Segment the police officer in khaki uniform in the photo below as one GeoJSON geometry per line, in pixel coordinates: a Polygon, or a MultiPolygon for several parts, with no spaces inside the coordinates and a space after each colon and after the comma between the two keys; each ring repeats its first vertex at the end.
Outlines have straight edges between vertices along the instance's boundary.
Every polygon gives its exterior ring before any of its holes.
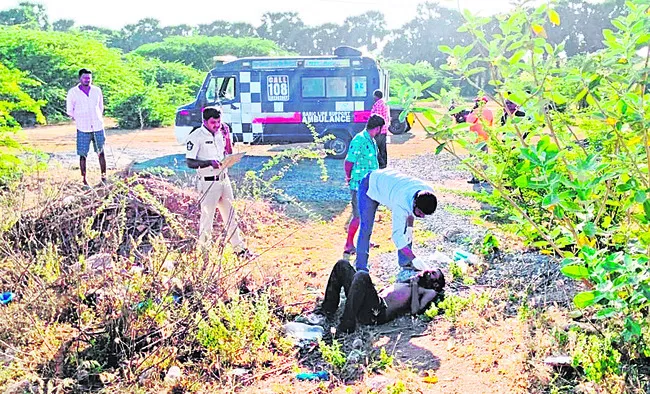
{"type": "Polygon", "coordinates": [[[230,145],[227,129],[227,125],[221,123],[221,113],[219,109],[212,107],[204,108],[202,126],[191,132],[187,140],[186,162],[189,167],[197,170],[198,180],[198,189],[200,196],[201,213],[199,235],[199,245],[206,247],[211,241],[215,211],[217,207],[227,229],[226,240],[230,241],[236,254],[241,257],[247,257],[250,253],[245,246],[239,230],[234,209],[231,202],[234,198],[231,184],[227,172],[227,168],[221,169],[221,165],[226,153],[226,147],[230,145]]]}

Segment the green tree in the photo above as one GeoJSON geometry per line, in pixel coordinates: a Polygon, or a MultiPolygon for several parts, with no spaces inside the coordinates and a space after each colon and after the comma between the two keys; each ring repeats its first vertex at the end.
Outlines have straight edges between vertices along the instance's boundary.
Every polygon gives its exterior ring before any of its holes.
{"type": "Polygon", "coordinates": [[[45,100],[46,104],[43,108],[43,114],[51,121],[67,118],[65,101],[67,90],[78,82],[78,69],[87,68],[93,71],[94,81],[104,92],[106,107],[110,110],[118,96],[124,96],[142,87],[143,83],[136,73],[132,72],[123,61],[119,51],[108,48],[104,45],[79,33],[48,32],[10,27],[2,27],[0,31],[0,62],[10,67],[28,72],[28,76],[43,83],[37,86],[29,86],[25,88],[27,93],[36,100],[45,100]]]}
{"type": "Polygon", "coordinates": [[[49,22],[45,7],[41,4],[29,2],[20,2],[18,7],[3,11],[0,11],[0,25],[20,25],[27,28],[32,28],[45,30],[49,29],[49,22]]]}
{"type": "Polygon", "coordinates": [[[68,31],[73,28],[74,24],[74,20],[70,19],[62,19],[55,21],[52,26],[53,31],[61,31],[65,32],[68,31]]]}
{"type": "Polygon", "coordinates": [[[371,51],[375,50],[388,33],[388,31],[385,27],[386,23],[384,15],[380,12],[374,11],[369,11],[363,14],[346,18],[337,36],[341,39],[341,44],[357,47],[364,47],[371,51]]]}
{"type": "MultiPolygon", "coordinates": [[[[529,11],[518,9],[509,15],[499,17],[497,29],[491,35],[484,32],[491,19],[464,14],[466,21],[460,30],[473,36],[473,44],[438,47],[450,57],[445,68],[484,91],[493,91],[491,98],[504,108],[506,96],[524,107],[527,116],[508,119],[505,125],[486,126],[488,141],[478,141],[465,124],[453,125],[451,118],[432,109],[413,106],[414,100],[421,92],[415,83],[404,103],[433,123],[425,128],[438,144],[437,152],[445,150],[460,159],[476,176],[488,181],[494,189],[493,198],[509,207],[506,213],[514,220],[521,235],[532,244],[561,260],[561,273],[582,282],[584,289],[574,296],[574,305],[593,317],[600,332],[575,349],[574,364],[583,368],[586,378],[597,381],[606,392],[621,392],[621,388],[609,384],[611,375],[635,373],[634,364],[646,361],[650,353],[650,326],[647,318],[650,305],[650,126],[650,9],[647,0],[631,0],[626,3],[626,12],[611,21],[611,28],[602,29],[603,50],[570,61],[566,60],[564,43],[553,45],[546,38],[562,23],[559,13],[545,5],[529,11]],[[470,77],[488,70],[490,78],[485,85],[476,84],[470,77]],[[463,157],[458,154],[457,147],[464,147],[471,155],[463,157]],[[490,153],[482,151],[487,144],[490,153]],[[475,50],[476,56],[467,56],[475,50]]],[[[456,97],[443,90],[438,97],[445,106],[456,97]]]]}
{"type": "Polygon", "coordinates": [[[306,40],[310,38],[306,32],[307,28],[304,23],[296,12],[266,12],[262,18],[262,23],[257,30],[259,37],[270,40],[276,43],[281,47],[292,52],[301,52],[301,49],[312,46],[306,40]]]}
{"type": "Polygon", "coordinates": [[[202,24],[198,26],[197,31],[199,35],[210,36],[219,36],[242,37],[256,37],[257,35],[254,27],[250,24],[242,22],[233,23],[225,21],[218,20],[208,24],[202,24]]]}
{"type": "Polygon", "coordinates": [[[24,73],[14,69],[9,69],[0,62],[0,185],[4,185],[34,167],[34,162],[24,155],[29,149],[19,143],[13,138],[13,134],[21,128],[15,117],[32,118],[34,123],[45,123],[45,118],[40,110],[44,102],[35,100],[26,93],[23,88],[37,86],[39,82],[26,77],[24,73]]]}
{"type": "Polygon", "coordinates": [[[231,55],[239,57],[254,56],[271,56],[287,53],[270,41],[257,38],[208,37],[200,36],[192,36],[190,37],[170,37],[165,39],[160,43],[146,44],[136,49],[133,53],[149,58],[156,58],[170,62],[181,62],[195,68],[207,71],[214,67],[214,56],[231,55]]]}

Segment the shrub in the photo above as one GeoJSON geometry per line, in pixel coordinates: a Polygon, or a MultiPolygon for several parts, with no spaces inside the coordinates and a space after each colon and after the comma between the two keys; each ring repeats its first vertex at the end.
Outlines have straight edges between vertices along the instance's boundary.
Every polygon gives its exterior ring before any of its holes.
{"type": "Polygon", "coordinates": [[[187,37],[176,36],[166,38],[161,42],[142,45],[133,52],[148,58],[155,58],[169,62],[180,62],[198,69],[207,71],[213,68],[215,64],[213,58],[217,56],[230,55],[238,57],[257,56],[270,56],[286,54],[284,50],[280,49],[274,42],[268,40],[248,37],[244,38],[222,37],[191,36],[187,37]]]}
{"type": "Polygon", "coordinates": [[[92,70],[94,82],[102,88],[105,98],[105,105],[110,113],[118,97],[123,97],[145,85],[138,75],[129,69],[123,60],[119,51],[108,48],[101,43],[81,34],[22,29],[17,27],[0,27],[0,62],[10,67],[24,71],[29,78],[42,82],[36,85],[26,87],[25,91],[36,100],[44,100],[43,113],[50,122],[66,118],[66,107],[65,102],[67,91],[78,82],[78,70],[83,67],[92,70]]]}
{"type": "MultiPolygon", "coordinates": [[[[619,337],[608,340],[622,356],[621,360],[633,363],[642,358],[648,347],[644,333],[648,328],[648,296],[650,292],[650,178],[648,171],[650,164],[650,109],[649,74],[650,14],[645,0],[626,1],[626,13],[612,21],[613,29],[603,29],[605,49],[570,62],[563,56],[564,44],[552,45],[546,41],[546,29],[555,29],[560,22],[558,13],[546,5],[530,10],[517,9],[507,17],[499,18],[494,34],[486,34],[484,27],[492,20],[466,15],[466,23],[460,28],[474,36],[475,42],[468,46],[440,46],[440,50],[449,55],[447,69],[482,90],[496,92],[491,98],[504,108],[506,96],[526,109],[526,116],[510,119],[502,126],[486,127],[488,142],[476,142],[476,136],[467,130],[467,125],[453,125],[451,118],[426,108],[412,108],[434,123],[426,129],[438,144],[437,152],[445,150],[459,158],[455,146],[462,146],[472,154],[462,160],[477,177],[487,180],[494,188],[494,196],[508,203],[509,212],[523,234],[539,248],[560,258],[562,273],[583,283],[587,287],[573,298],[577,308],[588,308],[619,337]],[[492,76],[486,87],[475,84],[469,77],[488,70],[492,76]],[[491,153],[481,151],[487,143],[491,153]]],[[[585,374],[586,379],[600,381],[607,373],[618,374],[619,370],[609,368],[608,364],[585,374]]],[[[585,339],[585,352],[604,350],[616,362],[620,359],[594,339],[585,339]]],[[[445,106],[458,97],[442,91],[439,98],[445,106]]],[[[417,97],[422,93],[416,85],[406,96],[417,97]]]]}
{"type": "MultiPolygon", "coordinates": [[[[439,92],[441,88],[450,86],[447,78],[429,63],[425,61],[421,61],[414,64],[389,61],[382,65],[390,72],[390,96],[397,97],[402,89],[409,86],[409,83],[417,81],[423,83],[432,81],[429,91],[439,92]]],[[[424,98],[431,98],[430,92],[425,91],[422,96],[424,98]]]]}
{"type": "Polygon", "coordinates": [[[222,366],[248,366],[265,363],[273,358],[274,349],[279,346],[282,350],[286,345],[280,336],[277,326],[278,322],[272,313],[268,298],[265,294],[256,299],[237,296],[226,303],[219,300],[216,307],[209,310],[207,319],[198,317],[198,329],[196,333],[196,339],[208,352],[209,356],[222,366]]]}
{"type": "Polygon", "coordinates": [[[0,185],[4,185],[20,177],[23,173],[43,166],[43,162],[38,160],[41,155],[19,143],[13,138],[13,133],[20,129],[19,119],[30,119],[34,123],[44,123],[45,119],[40,108],[46,103],[42,100],[36,101],[24,90],[39,85],[37,81],[26,77],[24,73],[17,70],[11,69],[0,63],[0,185]]]}

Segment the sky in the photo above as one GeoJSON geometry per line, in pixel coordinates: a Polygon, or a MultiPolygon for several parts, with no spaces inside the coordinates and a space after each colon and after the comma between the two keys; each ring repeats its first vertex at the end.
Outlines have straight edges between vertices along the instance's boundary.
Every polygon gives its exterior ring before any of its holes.
{"type": "MultiPolygon", "coordinates": [[[[307,25],[317,25],[330,22],[340,24],[347,16],[358,15],[370,10],[376,10],[384,13],[388,29],[398,28],[415,17],[417,5],[424,0],[179,0],[175,1],[155,0],[29,0],[45,5],[51,22],[60,19],[74,19],[77,25],[92,25],[116,29],[134,23],[143,18],[150,17],[160,20],[163,26],[182,24],[195,25],[211,22],[215,20],[226,20],[232,22],[246,22],[258,26],[264,12],[297,12],[307,25]]],[[[439,0],[442,5],[455,8],[460,4],[461,9],[466,8],[481,14],[491,14],[507,10],[511,0],[439,0]]],[[[0,10],[16,7],[21,0],[0,0],[0,10]]]]}

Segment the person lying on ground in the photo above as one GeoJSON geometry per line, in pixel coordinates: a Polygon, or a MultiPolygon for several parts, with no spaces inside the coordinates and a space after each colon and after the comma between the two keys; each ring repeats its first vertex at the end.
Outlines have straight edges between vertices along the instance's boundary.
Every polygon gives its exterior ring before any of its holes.
{"type": "Polygon", "coordinates": [[[392,238],[397,249],[398,263],[402,269],[397,277],[397,282],[405,282],[416,273],[415,268],[417,264],[415,255],[412,250],[414,218],[422,218],[435,212],[437,205],[437,201],[432,188],[423,181],[391,169],[373,170],[365,176],[360,183],[358,191],[358,199],[360,218],[360,227],[357,242],[357,254],[355,267],[359,271],[368,271],[369,248],[376,212],[380,204],[386,206],[392,213],[392,238]]]}
{"type": "Polygon", "coordinates": [[[423,271],[412,277],[408,283],[396,283],[377,292],[367,271],[356,271],[347,260],[339,260],[332,269],[327,285],[324,300],[315,313],[331,316],[338,310],[339,304],[341,287],[345,291],[346,299],[343,314],[337,328],[337,332],[350,333],[355,331],[357,323],[367,325],[385,323],[408,311],[413,315],[424,312],[434,300],[444,298],[445,277],[440,269],[423,271]]]}

